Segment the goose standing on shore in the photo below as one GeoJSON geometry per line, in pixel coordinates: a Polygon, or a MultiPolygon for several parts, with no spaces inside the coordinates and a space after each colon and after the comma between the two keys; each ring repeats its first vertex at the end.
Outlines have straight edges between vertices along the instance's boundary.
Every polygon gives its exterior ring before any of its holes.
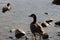
{"type": "Polygon", "coordinates": [[[2,8],[2,12],[5,13],[5,12],[10,10],[11,9],[10,4],[11,3],[7,3],[7,5],[2,8]]]}
{"type": "Polygon", "coordinates": [[[49,35],[46,33],[41,25],[41,23],[40,25],[37,21],[37,18],[35,14],[30,14],[32,15],[28,16],[33,18],[33,21],[30,25],[31,32],[32,32],[35,38],[35,40],[36,40],[36,34],[40,34],[38,35],[42,36],[43,39],[48,39],[49,35]]]}

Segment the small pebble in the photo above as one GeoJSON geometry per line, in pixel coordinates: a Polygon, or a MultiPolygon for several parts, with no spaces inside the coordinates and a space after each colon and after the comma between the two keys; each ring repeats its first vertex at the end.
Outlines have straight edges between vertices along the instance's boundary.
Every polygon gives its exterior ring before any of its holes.
{"type": "Polygon", "coordinates": [[[11,39],[13,39],[13,37],[11,36],[8,37],[11,39]]]}
{"type": "Polygon", "coordinates": [[[60,36],[60,32],[58,32],[58,36],[60,36]]]}
{"type": "Polygon", "coordinates": [[[47,15],[48,15],[48,13],[44,13],[47,15]]]}

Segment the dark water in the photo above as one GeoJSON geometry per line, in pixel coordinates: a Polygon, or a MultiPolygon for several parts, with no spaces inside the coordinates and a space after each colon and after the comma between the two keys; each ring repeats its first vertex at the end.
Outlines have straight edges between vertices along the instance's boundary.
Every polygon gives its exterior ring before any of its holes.
{"type": "MultiPolygon", "coordinates": [[[[38,22],[39,21],[40,22],[45,22],[43,21],[51,18],[54,20],[50,26],[46,28],[44,28],[46,32],[51,36],[49,37],[53,37],[49,39],[52,40],[59,40],[60,37],[56,35],[58,34],[56,34],[59,30],[60,32],[60,27],[54,27],[54,23],[55,21],[59,21],[60,19],[59,20],[60,16],[60,6],[53,5],[51,2],[53,1],[51,0],[0,0],[0,40],[11,40],[11,39],[7,38],[12,35],[14,38],[14,33],[10,33],[9,31],[10,29],[14,29],[15,27],[15,29],[19,28],[25,31],[25,32],[30,31],[30,27],[29,29],[30,25],[28,25],[32,22],[32,18],[30,18],[27,16],[33,13],[36,14],[38,22]],[[7,13],[2,13],[1,10],[2,12],[2,7],[8,3],[8,2],[12,4],[11,5],[12,9],[11,10],[6,12],[7,13]],[[47,15],[43,14],[46,12],[49,14],[47,15]]],[[[23,39],[24,38],[20,39],[23,40],[23,39]]]]}

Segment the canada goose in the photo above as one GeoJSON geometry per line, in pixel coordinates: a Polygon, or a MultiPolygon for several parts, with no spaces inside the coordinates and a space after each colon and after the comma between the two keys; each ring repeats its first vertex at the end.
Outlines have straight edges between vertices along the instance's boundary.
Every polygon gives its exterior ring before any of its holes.
{"type": "Polygon", "coordinates": [[[51,22],[54,20],[50,19],[48,20],[47,20],[42,23],[41,22],[42,27],[46,27],[50,25],[50,21],[51,22]]]}
{"type": "Polygon", "coordinates": [[[7,5],[2,8],[2,12],[5,13],[5,12],[10,10],[11,9],[10,4],[11,3],[7,3],[7,5]]]}
{"type": "Polygon", "coordinates": [[[40,25],[37,21],[37,18],[35,14],[30,14],[32,15],[28,16],[33,18],[33,21],[30,25],[31,32],[32,32],[35,38],[35,40],[36,40],[36,34],[40,34],[38,35],[43,36],[44,39],[48,39],[49,35],[45,32],[41,25],[41,23],[40,25]],[[46,34],[46,35],[45,36],[45,34],[46,34]]]}
{"type": "Polygon", "coordinates": [[[15,35],[16,39],[18,39],[24,36],[25,36],[26,40],[28,39],[25,32],[20,29],[14,29],[10,30],[10,32],[14,32],[15,30],[15,35]]]}

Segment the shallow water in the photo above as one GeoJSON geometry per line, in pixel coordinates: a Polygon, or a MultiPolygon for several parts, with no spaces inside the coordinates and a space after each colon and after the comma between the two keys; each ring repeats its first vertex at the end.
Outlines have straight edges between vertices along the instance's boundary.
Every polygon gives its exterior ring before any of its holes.
{"type": "MultiPolygon", "coordinates": [[[[9,30],[14,28],[18,29],[16,28],[19,28],[25,31],[25,32],[30,31],[30,23],[32,22],[32,18],[30,18],[27,16],[33,13],[36,14],[38,22],[43,22],[45,20],[52,18],[54,21],[53,20],[52,25],[48,26],[50,27],[44,28],[45,30],[52,38],[48,38],[51,40],[59,40],[60,37],[56,35],[58,34],[56,34],[59,30],[60,32],[60,27],[54,27],[54,23],[55,21],[59,21],[60,19],[59,20],[60,14],[60,6],[54,5],[50,2],[52,2],[52,0],[0,0],[0,40],[12,40],[7,38],[11,35],[14,36],[13,34],[15,33],[10,33],[9,30]],[[2,13],[1,10],[2,12],[2,7],[8,3],[8,2],[12,4],[11,5],[12,9],[11,10],[6,12],[7,13],[2,13]],[[47,15],[43,14],[46,12],[49,14],[47,15]]],[[[22,38],[22,40],[23,40],[23,39],[22,38]]]]}

